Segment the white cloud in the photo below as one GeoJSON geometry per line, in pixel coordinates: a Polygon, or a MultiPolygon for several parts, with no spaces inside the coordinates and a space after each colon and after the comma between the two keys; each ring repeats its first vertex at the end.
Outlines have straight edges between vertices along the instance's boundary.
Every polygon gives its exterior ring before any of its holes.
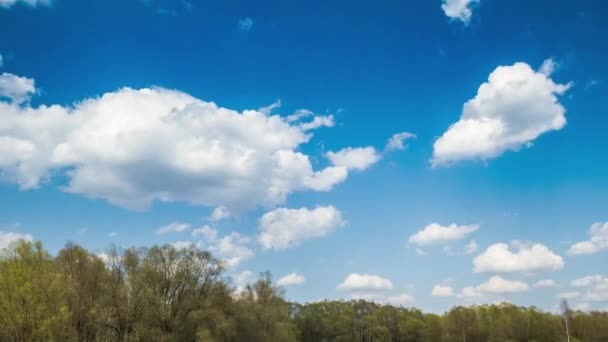
{"type": "Polygon", "coordinates": [[[406,147],[404,142],[408,139],[416,138],[416,135],[408,132],[400,132],[402,133],[397,133],[392,136],[387,142],[385,149],[385,151],[389,151],[404,150],[406,147]]]}
{"type": "Polygon", "coordinates": [[[35,83],[34,79],[17,76],[13,74],[4,72],[0,76],[0,98],[7,98],[11,100],[13,104],[19,105],[25,102],[28,102],[31,96],[36,93],[35,83]]]}
{"type": "Polygon", "coordinates": [[[475,253],[478,249],[478,245],[474,239],[467,244],[465,245],[464,249],[466,254],[470,255],[475,253]]]}
{"type": "Polygon", "coordinates": [[[302,241],[310,239],[323,237],[339,227],[343,226],[345,223],[339,210],[332,206],[319,206],[314,209],[301,208],[299,209],[277,208],[264,214],[260,220],[259,227],[259,241],[264,249],[282,250],[299,245],[302,241]]]}
{"type": "Polygon", "coordinates": [[[246,32],[250,31],[253,28],[254,24],[254,23],[253,19],[249,17],[245,17],[245,18],[239,20],[238,23],[238,27],[240,31],[246,32]]]}
{"type": "Polygon", "coordinates": [[[34,241],[32,235],[12,232],[6,232],[0,231],[0,249],[3,249],[7,247],[13,242],[20,240],[30,241],[34,241]]]}
{"type": "Polygon", "coordinates": [[[388,296],[386,301],[390,304],[394,306],[405,306],[410,304],[414,302],[415,298],[411,295],[407,293],[404,293],[392,296],[388,296]]]}
{"type": "Polygon", "coordinates": [[[408,240],[409,243],[420,245],[441,244],[462,239],[479,228],[479,225],[465,225],[459,226],[455,224],[452,224],[448,226],[442,226],[437,223],[431,223],[422,230],[410,236],[408,240]]]}
{"type": "Polygon", "coordinates": [[[578,242],[570,247],[567,253],[572,255],[591,254],[603,251],[608,250],[608,222],[602,223],[598,222],[591,225],[589,232],[591,237],[589,240],[578,242]]]}
{"type": "Polygon", "coordinates": [[[570,299],[576,298],[580,297],[581,293],[578,291],[572,291],[568,292],[559,293],[557,298],[570,299]]]}
{"type": "Polygon", "coordinates": [[[453,20],[459,20],[466,24],[469,22],[472,15],[472,5],[480,0],[442,0],[442,5],[441,7],[445,14],[447,16],[453,20]]]}
{"type": "Polygon", "coordinates": [[[347,291],[360,292],[373,291],[390,290],[394,287],[390,280],[376,275],[364,274],[351,273],[344,281],[337,286],[337,290],[343,290],[347,291]]]}
{"type": "Polygon", "coordinates": [[[215,256],[223,260],[226,266],[230,268],[234,268],[244,261],[251,258],[256,254],[248,246],[251,241],[249,237],[243,235],[236,232],[233,232],[228,235],[222,237],[218,239],[213,239],[207,242],[201,242],[200,244],[205,247],[215,256]]]}
{"type": "Polygon", "coordinates": [[[556,95],[562,95],[570,88],[571,84],[558,84],[543,73],[534,71],[528,64],[520,62],[510,66],[499,66],[490,75],[488,81],[480,86],[476,96],[464,104],[460,120],[450,126],[446,132],[434,142],[432,162],[433,167],[450,164],[457,161],[474,159],[487,160],[498,156],[509,150],[518,150],[523,146],[528,145],[540,135],[553,130],[559,130],[566,124],[565,109],[559,102],[556,95]]]}
{"type": "Polygon", "coordinates": [[[539,67],[539,71],[547,76],[550,76],[555,70],[558,66],[558,65],[553,59],[549,58],[544,60],[540,68],[539,67]]]}
{"type": "Polygon", "coordinates": [[[295,122],[307,117],[313,116],[314,114],[313,112],[307,109],[298,109],[292,114],[286,117],[286,121],[292,123],[290,122],[295,122]]]}
{"type": "Polygon", "coordinates": [[[570,284],[574,287],[584,288],[585,292],[583,295],[583,299],[588,301],[603,302],[608,302],[608,278],[598,274],[573,280],[570,284]]]}
{"type": "Polygon", "coordinates": [[[355,148],[351,147],[345,148],[337,152],[333,152],[331,151],[326,153],[327,157],[334,166],[348,168],[346,169],[364,170],[379,161],[381,157],[375,149],[376,148],[370,146],[368,147],[361,147],[355,148]]]}
{"type": "Polygon", "coordinates": [[[544,280],[540,280],[533,284],[533,287],[536,288],[546,288],[555,287],[558,285],[556,281],[551,279],[542,279],[544,280]]]}
{"type": "Polygon", "coordinates": [[[431,293],[432,297],[450,297],[454,296],[454,291],[452,287],[448,285],[443,285],[439,284],[441,285],[435,285],[433,288],[431,293]]]}
{"type": "Polygon", "coordinates": [[[190,229],[191,227],[189,224],[177,222],[174,222],[167,225],[158,228],[156,232],[157,235],[161,235],[171,233],[175,233],[184,232],[190,229]]]}
{"type": "Polygon", "coordinates": [[[297,285],[301,284],[305,281],[305,277],[299,274],[295,273],[291,273],[289,274],[284,276],[277,281],[277,285],[282,286],[286,286],[297,285]]]}
{"type": "Polygon", "coordinates": [[[47,5],[47,6],[51,4],[51,0],[0,0],[0,7],[4,7],[7,8],[12,6],[18,3],[21,3],[34,7],[38,5],[47,5]]]}
{"type": "Polygon", "coordinates": [[[483,297],[489,294],[495,295],[498,294],[514,293],[525,292],[529,290],[529,286],[525,283],[520,281],[510,280],[505,279],[499,276],[492,276],[489,280],[475,287],[467,287],[463,289],[460,296],[463,297],[483,297]]]}
{"type": "Polygon", "coordinates": [[[197,228],[192,230],[192,236],[195,237],[201,236],[205,238],[207,240],[212,241],[216,239],[218,235],[218,234],[217,230],[207,225],[204,226],[199,228],[197,228]]]}
{"type": "Polygon", "coordinates": [[[333,115],[330,115],[326,116],[315,116],[312,121],[303,123],[301,123],[298,125],[303,131],[307,131],[323,127],[333,127],[335,123],[334,124],[334,119],[333,115]]]}
{"type": "Polygon", "coordinates": [[[517,272],[526,273],[535,273],[545,271],[554,271],[561,270],[564,266],[564,262],[562,258],[543,245],[538,243],[531,244],[519,243],[511,243],[517,252],[512,252],[507,244],[503,243],[496,243],[487,248],[485,252],[474,258],[473,263],[475,273],[487,272],[502,273],[513,273],[517,272]]]}
{"type": "Polygon", "coordinates": [[[209,219],[212,221],[218,221],[229,218],[231,215],[230,211],[225,207],[223,206],[219,206],[214,209],[211,214],[209,219]]]}
{"type": "Polygon", "coordinates": [[[170,202],[182,201],[211,207],[224,206],[231,211],[263,206],[267,207],[283,204],[290,193],[306,190],[327,191],[347,178],[347,168],[333,166],[319,170],[313,170],[309,157],[297,150],[311,139],[312,133],[289,123],[281,116],[248,109],[241,113],[200,100],[182,92],[158,88],[137,90],[126,88],[105,94],[98,98],[82,100],[70,108],[57,105],[33,108],[17,106],[33,88],[33,79],[31,88],[9,94],[14,104],[0,102],[0,172],[23,189],[35,188],[55,170],[67,175],[68,183],[63,190],[93,198],[104,199],[115,205],[136,209],[146,209],[153,201],[170,202]]]}

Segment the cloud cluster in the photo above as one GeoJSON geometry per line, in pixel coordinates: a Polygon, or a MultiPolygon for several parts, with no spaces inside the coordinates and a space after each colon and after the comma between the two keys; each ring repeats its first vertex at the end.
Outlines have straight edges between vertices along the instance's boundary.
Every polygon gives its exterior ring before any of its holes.
{"type": "MultiPolygon", "coordinates": [[[[452,224],[448,226],[442,226],[437,223],[431,223],[422,230],[410,236],[407,242],[419,245],[428,245],[445,243],[462,239],[479,228],[478,224],[470,225],[460,225],[452,224]]],[[[473,248],[470,245],[469,248],[473,248]]]]}
{"type": "Polygon", "coordinates": [[[598,274],[573,280],[571,283],[572,286],[584,289],[586,291],[583,295],[583,300],[602,302],[608,302],[608,278],[598,274]]]}
{"type": "Polygon", "coordinates": [[[23,189],[35,188],[56,170],[65,174],[69,180],[63,190],[93,198],[100,198],[120,206],[137,209],[145,209],[154,201],[168,202],[183,201],[198,205],[242,209],[258,206],[273,206],[283,203],[290,193],[301,190],[327,191],[347,178],[348,168],[343,166],[332,166],[315,171],[308,157],[297,149],[311,138],[310,127],[302,128],[302,123],[288,122],[285,118],[260,111],[246,110],[241,113],[200,100],[182,92],[158,88],[137,90],[125,88],[76,103],[73,107],[55,106],[19,107],[33,90],[33,83],[3,73],[4,81],[0,81],[0,93],[12,99],[12,103],[0,102],[0,172],[23,189]],[[24,85],[15,87],[14,82],[24,85]]]}
{"type": "Polygon", "coordinates": [[[591,254],[596,253],[602,251],[608,250],[608,222],[603,223],[599,222],[592,224],[589,230],[590,238],[589,240],[578,242],[572,245],[569,249],[567,253],[572,255],[591,254]]]}
{"type": "Polygon", "coordinates": [[[10,244],[19,240],[32,241],[33,241],[33,239],[32,235],[12,232],[6,232],[0,231],[0,250],[5,248],[9,246],[10,244]]]}
{"type": "Polygon", "coordinates": [[[472,15],[472,5],[480,1],[478,0],[444,0],[441,7],[445,14],[447,16],[453,20],[458,20],[462,21],[465,25],[469,22],[472,15]]]}
{"type": "Polygon", "coordinates": [[[8,8],[18,3],[22,3],[26,5],[28,5],[32,7],[35,7],[39,5],[45,5],[47,6],[51,4],[51,0],[0,0],[0,7],[8,8]]]}
{"type": "Polygon", "coordinates": [[[529,290],[529,286],[524,282],[513,280],[508,280],[498,276],[493,276],[487,281],[474,287],[464,287],[460,295],[462,297],[483,297],[487,295],[491,295],[512,293],[525,292],[529,290]]]}
{"type": "Polygon", "coordinates": [[[302,284],[306,280],[305,277],[299,274],[295,273],[291,273],[284,276],[277,281],[277,285],[282,286],[289,286],[302,284]]]}
{"type": "Polygon", "coordinates": [[[473,259],[474,273],[481,273],[488,272],[495,273],[536,273],[546,271],[554,271],[561,270],[564,266],[564,262],[562,258],[543,245],[538,243],[528,244],[529,243],[514,242],[512,245],[516,251],[511,251],[509,245],[502,243],[497,243],[490,246],[481,254],[473,259]]]}
{"type": "Polygon", "coordinates": [[[278,208],[264,214],[261,218],[259,224],[259,242],[264,249],[282,250],[296,246],[305,240],[322,237],[345,224],[345,222],[340,211],[332,206],[319,206],[313,209],[302,208],[298,209],[278,208]]]}
{"type": "Polygon", "coordinates": [[[35,81],[33,79],[25,77],[21,77],[13,74],[4,72],[0,76],[0,99],[5,98],[10,99],[13,104],[19,105],[23,103],[28,102],[32,95],[36,93],[35,81]]]}
{"type": "Polygon", "coordinates": [[[450,126],[446,132],[434,142],[432,162],[433,166],[447,165],[457,161],[475,159],[485,160],[497,157],[508,150],[517,150],[533,141],[542,134],[554,130],[559,130],[566,124],[565,109],[558,101],[557,96],[565,93],[572,85],[556,83],[543,72],[533,70],[528,64],[519,62],[509,66],[499,66],[490,75],[488,81],[480,86],[476,96],[464,104],[460,120],[450,126]]]}

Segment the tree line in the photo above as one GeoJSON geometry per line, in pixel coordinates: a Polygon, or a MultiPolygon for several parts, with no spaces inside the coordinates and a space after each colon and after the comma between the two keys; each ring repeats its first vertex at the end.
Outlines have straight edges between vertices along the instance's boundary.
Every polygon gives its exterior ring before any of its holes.
{"type": "Polygon", "coordinates": [[[222,263],[207,252],[195,248],[177,249],[170,245],[122,249],[113,246],[102,258],[70,242],[54,256],[47,252],[40,242],[17,241],[2,251],[0,257],[0,341],[250,341],[254,342],[303,341],[309,342],[330,341],[368,342],[375,341],[405,342],[424,341],[459,342],[496,341],[608,341],[608,313],[572,311],[564,302],[562,314],[545,312],[534,307],[520,307],[509,304],[456,307],[441,315],[426,313],[414,308],[395,307],[362,300],[342,301],[324,301],[302,304],[287,301],[281,288],[274,284],[269,273],[262,273],[256,281],[238,290],[225,275],[222,263]]]}

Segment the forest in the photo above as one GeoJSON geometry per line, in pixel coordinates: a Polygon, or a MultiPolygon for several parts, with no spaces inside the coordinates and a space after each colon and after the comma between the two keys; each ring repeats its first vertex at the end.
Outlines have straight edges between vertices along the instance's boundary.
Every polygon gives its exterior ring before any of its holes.
{"type": "Polygon", "coordinates": [[[340,301],[324,301],[301,304],[286,300],[284,290],[274,284],[268,272],[262,273],[256,281],[242,288],[236,288],[225,274],[223,264],[207,252],[195,248],[177,249],[171,245],[124,249],[114,246],[102,257],[70,242],[53,257],[40,243],[21,240],[2,250],[0,258],[0,341],[314,341],[392,341],[396,342],[415,341],[467,342],[486,341],[608,341],[608,313],[573,311],[563,300],[561,313],[549,313],[534,307],[519,307],[507,303],[477,306],[457,306],[441,315],[423,312],[417,309],[384,305],[362,300],[340,301]]]}

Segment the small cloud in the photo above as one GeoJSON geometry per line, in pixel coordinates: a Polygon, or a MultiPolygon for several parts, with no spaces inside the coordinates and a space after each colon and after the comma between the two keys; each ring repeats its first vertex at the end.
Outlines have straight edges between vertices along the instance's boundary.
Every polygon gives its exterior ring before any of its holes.
{"type": "Polygon", "coordinates": [[[230,211],[225,207],[223,206],[219,206],[214,209],[209,218],[209,220],[214,221],[218,221],[229,218],[231,215],[230,211]]]}
{"type": "Polygon", "coordinates": [[[571,255],[575,255],[592,254],[608,250],[608,222],[599,222],[592,224],[589,230],[590,239],[588,240],[578,242],[574,244],[568,249],[567,253],[571,255]]]}
{"type": "Polygon", "coordinates": [[[432,290],[432,294],[431,292],[432,297],[450,297],[454,296],[454,291],[452,287],[448,285],[443,285],[439,284],[441,285],[435,285],[432,290]]]}
{"type": "Polygon", "coordinates": [[[427,252],[426,252],[420,248],[416,248],[415,251],[416,255],[421,256],[426,256],[427,254],[427,252]]]}
{"type": "Polygon", "coordinates": [[[87,233],[88,232],[88,228],[84,227],[86,228],[81,228],[76,230],[76,234],[79,235],[83,235],[87,233]]]}
{"type": "Polygon", "coordinates": [[[167,225],[161,227],[157,229],[156,233],[157,235],[161,235],[170,233],[174,233],[183,232],[189,230],[191,226],[189,224],[177,222],[174,222],[167,225]]]}
{"type": "Polygon", "coordinates": [[[254,24],[254,23],[253,19],[249,17],[245,17],[245,18],[239,20],[238,23],[238,29],[243,32],[248,32],[253,28],[254,24]]]}
{"type": "Polygon", "coordinates": [[[277,281],[277,285],[282,286],[298,285],[303,283],[306,280],[305,277],[299,274],[295,273],[291,273],[281,278],[277,281]]]}
{"type": "Polygon", "coordinates": [[[107,236],[111,238],[113,238],[117,236],[118,234],[115,232],[109,232],[107,236]]]}
{"type": "Polygon", "coordinates": [[[468,234],[472,233],[479,229],[479,224],[467,225],[462,225],[452,224],[448,226],[442,226],[437,223],[431,223],[422,230],[410,236],[407,242],[420,245],[443,244],[465,238],[468,234]]]}
{"type": "Polygon", "coordinates": [[[453,20],[460,20],[466,25],[468,24],[472,15],[472,5],[479,2],[479,0],[443,0],[443,3],[441,7],[444,12],[446,16],[453,20]]]}
{"type": "Polygon", "coordinates": [[[399,150],[404,150],[406,147],[405,142],[407,139],[411,139],[416,138],[416,135],[412,133],[406,132],[400,132],[402,133],[397,133],[392,136],[392,137],[388,139],[385,149],[386,152],[394,151],[399,150]]]}
{"type": "Polygon", "coordinates": [[[533,287],[536,288],[546,288],[555,287],[558,285],[556,281],[551,279],[542,279],[544,280],[540,280],[533,284],[533,287]]]}
{"type": "Polygon", "coordinates": [[[560,66],[551,58],[549,58],[544,60],[541,66],[538,71],[547,76],[550,76],[555,70],[555,69],[560,66]]]}
{"type": "Polygon", "coordinates": [[[474,253],[478,250],[478,245],[475,240],[471,240],[464,248],[465,252],[467,255],[470,255],[474,253]]]}
{"type": "Polygon", "coordinates": [[[599,85],[601,82],[597,80],[590,80],[584,87],[584,89],[585,91],[589,89],[599,85]]]}

